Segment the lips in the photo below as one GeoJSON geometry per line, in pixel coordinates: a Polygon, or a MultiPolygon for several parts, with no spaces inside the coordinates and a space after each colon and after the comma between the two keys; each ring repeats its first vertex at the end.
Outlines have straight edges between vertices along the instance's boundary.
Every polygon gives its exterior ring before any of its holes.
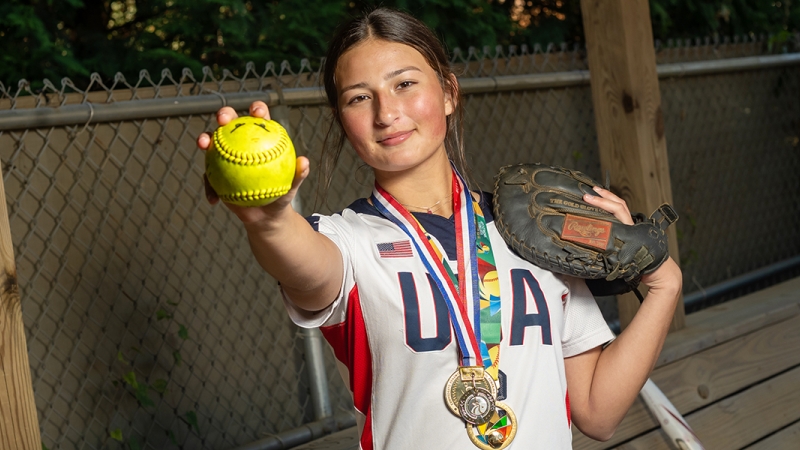
{"type": "Polygon", "coordinates": [[[403,142],[409,138],[413,132],[413,130],[407,131],[393,133],[384,137],[384,138],[378,140],[377,142],[382,145],[389,146],[397,145],[403,142]]]}

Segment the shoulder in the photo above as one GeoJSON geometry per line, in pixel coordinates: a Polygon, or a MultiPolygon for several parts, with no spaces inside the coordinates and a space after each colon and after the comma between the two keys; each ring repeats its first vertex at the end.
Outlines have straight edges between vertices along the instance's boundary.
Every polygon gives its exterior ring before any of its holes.
{"type": "Polygon", "coordinates": [[[319,231],[320,222],[331,221],[340,221],[345,222],[359,219],[363,216],[381,218],[379,211],[365,198],[359,198],[342,210],[329,215],[325,215],[316,213],[309,216],[305,217],[306,221],[313,227],[315,231],[319,231]]]}

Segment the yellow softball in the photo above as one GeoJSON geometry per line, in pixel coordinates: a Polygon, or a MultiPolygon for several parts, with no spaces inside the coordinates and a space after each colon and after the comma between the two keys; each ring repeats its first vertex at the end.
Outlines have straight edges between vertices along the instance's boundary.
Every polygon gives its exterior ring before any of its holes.
{"type": "Polygon", "coordinates": [[[206,174],[209,182],[222,201],[236,205],[249,207],[262,206],[270,203],[288,192],[294,177],[296,165],[296,156],[294,147],[285,129],[277,122],[260,118],[245,116],[234,120],[214,132],[211,145],[205,156],[206,174]]]}

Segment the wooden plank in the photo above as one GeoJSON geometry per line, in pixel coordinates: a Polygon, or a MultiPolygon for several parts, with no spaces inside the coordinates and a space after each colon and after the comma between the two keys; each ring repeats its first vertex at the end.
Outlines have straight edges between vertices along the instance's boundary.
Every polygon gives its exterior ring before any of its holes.
{"type": "Polygon", "coordinates": [[[687,328],[668,335],[656,367],[672,362],[752,331],[786,319],[800,313],[800,277],[736,299],[689,315],[686,320],[687,328]]]}
{"type": "MultiPolygon", "coordinates": [[[[697,410],[758,382],[800,364],[800,314],[790,319],[727,342],[698,354],[657,369],[651,376],[653,380],[682,414],[697,410]]],[[[658,427],[658,423],[649,413],[641,400],[637,399],[611,439],[604,443],[598,443],[576,432],[573,442],[573,449],[607,448],[658,427]]]]}
{"type": "MultiPolygon", "coordinates": [[[[800,366],[788,371],[685,417],[705,447],[709,449],[727,449],[742,448],[796,421],[800,418],[800,381],[800,366]]],[[[626,450],[672,450],[659,429],[617,448],[626,450]]]]}
{"type": "Polygon", "coordinates": [[[746,447],[746,450],[795,450],[800,448],[800,420],[793,424],[758,442],[750,446],[746,447]]]}
{"type": "Polygon", "coordinates": [[[0,448],[20,450],[42,450],[36,406],[33,393],[21,307],[12,242],[3,182],[0,178],[0,266],[0,332],[0,448]]]}
{"type": "MultiPolygon", "coordinates": [[[[648,0],[580,0],[584,26],[601,165],[602,170],[610,172],[612,190],[626,200],[631,211],[649,214],[664,203],[673,204],[664,126],[648,0]]],[[[639,301],[632,293],[618,297],[620,324],[623,330],[638,309],[639,301]]],[[[672,331],[683,328],[685,324],[684,304],[679,301],[671,327],[672,331]]],[[[668,230],[670,255],[679,263],[676,230],[674,226],[668,230]]]]}

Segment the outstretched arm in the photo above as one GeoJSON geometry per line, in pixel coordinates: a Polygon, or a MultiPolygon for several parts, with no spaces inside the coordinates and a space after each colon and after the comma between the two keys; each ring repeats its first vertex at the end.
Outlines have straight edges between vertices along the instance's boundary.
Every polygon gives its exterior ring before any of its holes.
{"type": "MultiPolygon", "coordinates": [[[[280,282],[282,287],[298,307],[311,311],[321,310],[331,304],[338,294],[342,281],[342,263],[340,251],[332,241],[312,228],[305,219],[292,208],[291,203],[302,183],[309,174],[309,160],[304,157],[298,157],[295,176],[290,190],[286,195],[267,205],[260,207],[243,207],[225,204],[243,223],[254,255],[264,270],[280,282]]],[[[218,125],[223,126],[238,116],[231,107],[223,107],[217,113],[218,125]]],[[[268,107],[264,102],[254,102],[250,108],[250,115],[270,119],[268,107]]],[[[197,144],[200,149],[207,150],[211,142],[211,135],[204,133],[197,138],[197,144]]],[[[219,199],[206,180],[206,193],[210,204],[218,203],[219,199]]]]}
{"type": "MultiPolygon", "coordinates": [[[[570,404],[574,424],[587,436],[600,440],[606,440],[610,438],[636,398],[654,367],[663,345],[682,289],[682,278],[680,269],[672,259],[668,258],[657,270],[643,277],[641,282],[650,288],[639,310],[629,325],[611,344],[604,348],[598,347],[565,360],[565,367],[570,397],[570,404]]],[[[608,210],[625,223],[632,224],[627,206],[624,201],[609,191],[597,188],[598,196],[585,199],[590,203],[608,210]]]]}

